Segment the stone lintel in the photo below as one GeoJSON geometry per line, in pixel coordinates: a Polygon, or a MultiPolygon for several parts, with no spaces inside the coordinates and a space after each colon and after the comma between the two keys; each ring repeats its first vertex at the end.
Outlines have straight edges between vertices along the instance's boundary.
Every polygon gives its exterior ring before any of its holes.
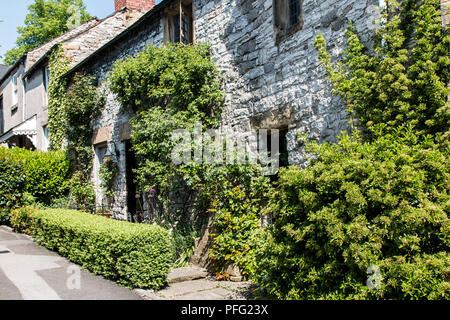
{"type": "Polygon", "coordinates": [[[92,144],[95,145],[106,142],[112,139],[112,134],[111,127],[109,126],[105,127],[103,127],[99,129],[94,131],[92,139],[92,144]]]}

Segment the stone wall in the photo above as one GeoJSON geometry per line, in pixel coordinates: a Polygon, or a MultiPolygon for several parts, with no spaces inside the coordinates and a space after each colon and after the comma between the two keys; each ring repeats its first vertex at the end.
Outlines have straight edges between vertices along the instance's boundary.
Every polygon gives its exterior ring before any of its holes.
{"type": "MultiPolygon", "coordinates": [[[[103,53],[92,63],[85,67],[87,71],[95,75],[99,81],[99,87],[106,97],[106,102],[101,115],[94,123],[94,131],[100,130],[106,127],[110,130],[113,143],[109,142],[108,147],[111,151],[114,159],[117,163],[120,171],[116,181],[116,192],[113,203],[114,203],[113,212],[115,218],[122,219],[127,219],[127,213],[126,164],[125,151],[126,153],[125,140],[129,139],[129,134],[123,131],[127,129],[128,120],[134,115],[131,113],[119,113],[120,105],[113,94],[108,87],[108,73],[112,70],[114,62],[144,50],[146,46],[151,44],[162,45],[163,41],[163,26],[162,21],[158,15],[157,18],[150,23],[144,24],[134,30],[118,44],[109,48],[107,52],[103,53]]],[[[96,185],[96,190],[99,195],[101,191],[97,181],[99,180],[94,178],[98,175],[99,165],[97,161],[94,161],[93,176],[93,181],[96,185]]]]}
{"type": "MultiPolygon", "coordinates": [[[[317,52],[314,46],[314,40],[319,33],[323,33],[328,42],[328,48],[336,59],[345,47],[345,32],[348,20],[352,20],[365,41],[371,33],[369,19],[371,5],[378,5],[378,0],[303,0],[303,28],[277,45],[275,41],[272,0],[253,1],[249,0],[194,0],[195,32],[196,41],[211,43],[214,58],[225,79],[226,103],[222,120],[223,126],[231,127],[235,130],[247,130],[260,128],[273,129],[289,128],[287,136],[290,163],[304,164],[301,147],[297,142],[296,132],[308,133],[311,138],[321,141],[334,141],[340,132],[348,129],[346,110],[338,98],[332,96],[330,84],[325,80],[325,72],[319,65],[317,52]]],[[[119,104],[107,87],[107,74],[116,60],[143,50],[146,44],[162,45],[163,41],[163,23],[160,12],[122,38],[120,42],[101,54],[87,69],[97,75],[100,81],[100,86],[107,94],[107,103],[101,116],[95,123],[94,130],[107,126],[111,127],[112,136],[115,146],[110,143],[111,150],[117,149],[120,153],[117,157],[121,173],[118,178],[114,212],[117,218],[126,218],[125,145],[121,139],[121,129],[133,114],[119,114],[119,104]]]]}
{"type": "Polygon", "coordinates": [[[328,47],[335,56],[339,55],[345,47],[345,32],[348,20],[352,20],[360,34],[369,35],[368,13],[370,6],[378,4],[378,0],[329,0],[325,1],[303,0],[303,28],[276,46],[273,19],[272,0],[255,1],[245,0],[231,0],[219,1],[195,0],[196,38],[198,42],[209,42],[213,45],[214,58],[225,76],[226,104],[222,123],[235,127],[238,131],[264,127],[271,129],[289,127],[288,146],[290,163],[303,164],[302,153],[297,143],[296,132],[308,133],[311,138],[323,141],[334,141],[340,132],[347,129],[346,111],[338,99],[331,96],[331,89],[325,78],[324,70],[319,66],[317,51],[314,47],[314,40],[319,33],[323,33],[328,42],[328,47]]]}

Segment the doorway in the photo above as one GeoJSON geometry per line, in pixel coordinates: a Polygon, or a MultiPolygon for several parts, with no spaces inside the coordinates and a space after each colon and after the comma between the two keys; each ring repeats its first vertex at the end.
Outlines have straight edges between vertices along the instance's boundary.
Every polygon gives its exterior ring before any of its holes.
{"type": "Polygon", "coordinates": [[[134,177],[133,169],[137,169],[137,162],[135,154],[132,149],[132,145],[130,140],[125,140],[126,154],[126,176],[127,198],[127,205],[129,216],[132,222],[139,222],[139,218],[137,216],[137,204],[136,193],[137,191],[134,177]]]}

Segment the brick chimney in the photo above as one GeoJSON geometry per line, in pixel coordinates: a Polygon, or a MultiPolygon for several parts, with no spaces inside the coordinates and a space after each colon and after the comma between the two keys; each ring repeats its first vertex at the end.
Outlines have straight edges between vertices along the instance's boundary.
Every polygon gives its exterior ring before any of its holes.
{"type": "Polygon", "coordinates": [[[146,12],[152,9],[155,5],[155,0],[115,0],[115,10],[117,11],[125,7],[136,9],[146,12]]]}

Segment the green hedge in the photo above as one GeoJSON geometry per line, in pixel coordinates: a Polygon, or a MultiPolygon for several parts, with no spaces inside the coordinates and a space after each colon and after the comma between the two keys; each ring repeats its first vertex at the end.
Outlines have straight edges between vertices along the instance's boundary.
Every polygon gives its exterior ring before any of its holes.
{"type": "Polygon", "coordinates": [[[8,149],[4,148],[0,148],[0,191],[0,208],[14,208],[23,204],[23,194],[26,192],[30,194],[39,202],[45,204],[49,204],[53,199],[61,197],[67,186],[66,182],[69,172],[69,162],[64,151],[59,151],[43,152],[37,151],[32,151],[19,148],[8,149]]]}
{"type": "Polygon", "coordinates": [[[70,210],[35,210],[28,208],[20,208],[11,213],[11,222],[16,231],[23,232],[28,232],[36,239],[38,243],[80,265],[94,273],[115,281],[122,285],[138,288],[160,288],[166,284],[167,275],[173,263],[173,248],[170,235],[165,229],[152,225],[138,224],[108,219],[86,213],[70,210]]]}
{"type": "Polygon", "coordinates": [[[364,143],[356,137],[342,136],[337,144],[310,145],[308,149],[316,154],[311,166],[303,170],[294,167],[281,171],[279,187],[271,193],[270,207],[274,220],[267,246],[257,261],[260,276],[259,281],[271,294],[284,299],[450,299],[450,243],[448,217],[450,209],[450,159],[448,149],[435,145],[429,137],[420,137],[400,128],[395,136],[378,133],[377,139],[370,143],[364,143]],[[367,285],[367,280],[374,280],[377,285],[373,287],[367,285]],[[372,265],[379,268],[379,275],[370,270],[372,265]]]}
{"type": "Polygon", "coordinates": [[[17,160],[8,156],[5,156],[2,148],[0,148],[0,224],[5,223],[9,220],[9,213],[10,209],[15,208],[22,203],[23,195],[26,188],[26,177],[23,169],[23,165],[17,160]]]}

